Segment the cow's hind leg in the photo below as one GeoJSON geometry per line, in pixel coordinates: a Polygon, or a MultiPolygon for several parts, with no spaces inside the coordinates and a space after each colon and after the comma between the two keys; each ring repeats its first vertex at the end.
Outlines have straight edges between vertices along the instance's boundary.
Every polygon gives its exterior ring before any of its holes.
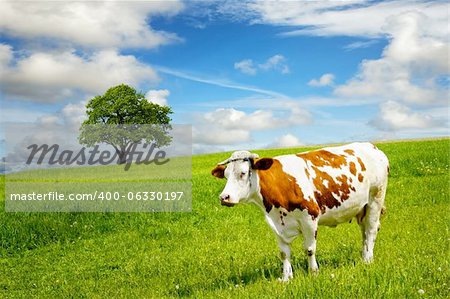
{"type": "Polygon", "coordinates": [[[280,256],[283,263],[283,275],[281,279],[280,277],[280,281],[286,282],[293,277],[292,265],[291,264],[290,259],[291,251],[290,244],[285,242],[282,238],[278,237],[277,239],[279,248],[280,250],[280,256]]]}
{"type": "Polygon", "coordinates": [[[311,273],[316,274],[318,273],[318,266],[315,255],[316,253],[316,248],[317,226],[317,221],[315,220],[310,219],[301,222],[301,229],[303,236],[303,247],[308,257],[308,268],[311,273]]]}
{"type": "Polygon", "coordinates": [[[363,244],[362,255],[364,262],[369,263],[373,260],[373,251],[377,234],[380,227],[380,219],[381,213],[384,207],[384,201],[386,189],[385,187],[382,187],[371,190],[370,195],[369,202],[365,205],[363,209],[357,216],[358,223],[361,229],[362,235],[363,244]]]}

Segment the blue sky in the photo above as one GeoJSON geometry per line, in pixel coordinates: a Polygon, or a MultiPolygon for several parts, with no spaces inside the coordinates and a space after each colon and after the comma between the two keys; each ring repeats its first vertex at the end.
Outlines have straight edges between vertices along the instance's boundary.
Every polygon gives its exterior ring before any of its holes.
{"type": "Polygon", "coordinates": [[[443,1],[394,1],[382,2],[355,0],[336,2],[223,1],[219,2],[168,1],[116,2],[42,2],[24,3],[2,2],[0,23],[1,105],[1,127],[7,122],[58,123],[76,127],[83,119],[86,100],[117,84],[126,83],[147,94],[148,100],[172,106],[174,123],[192,124],[195,153],[240,149],[249,149],[370,140],[448,136],[449,33],[448,28],[448,4],[443,1]]]}

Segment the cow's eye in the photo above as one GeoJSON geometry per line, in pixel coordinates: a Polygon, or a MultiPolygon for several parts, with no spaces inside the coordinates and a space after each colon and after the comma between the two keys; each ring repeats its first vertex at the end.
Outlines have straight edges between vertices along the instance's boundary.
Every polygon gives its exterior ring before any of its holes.
{"type": "Polygon", "coordinates": [[[243,178],[246,174],[246,172],[241,172],[240,174],[240,178],[243,178]]]}

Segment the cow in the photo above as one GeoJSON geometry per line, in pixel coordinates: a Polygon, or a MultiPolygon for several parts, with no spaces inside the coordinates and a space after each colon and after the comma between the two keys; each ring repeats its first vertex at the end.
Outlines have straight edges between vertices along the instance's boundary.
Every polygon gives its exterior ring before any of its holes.
{"type": "Polygon", "coordinates": [[[334,227],[339,224],[349,222],[355,217],[361,229],[363,242],[362,257],[364,262],[369,263],[373,260],[374,243],[380,226],[380,216],[384,210],[384,205],[389,169],[389,161],[385,154],[371,143],[352,143],[347,145],[331,147],[295,154],[284,155],[271,158],[260,158],[257,154],[246,151],[236,151],[228,159],[219,163],[211,172],[213,176],[228,179],[219,199],[222,205],[230,207],[240,203],[254,203],[264,212],[266,221],[276,235],[283,265],[282,281],[287,281],[294,276],[290,260],[291,252],[290,245],[299,234],[303,234],[303,247],[308,257],[309,272],[318,273],[318,266],[315,255],[316,251],[317,227],[321,225],[334,227]]]}

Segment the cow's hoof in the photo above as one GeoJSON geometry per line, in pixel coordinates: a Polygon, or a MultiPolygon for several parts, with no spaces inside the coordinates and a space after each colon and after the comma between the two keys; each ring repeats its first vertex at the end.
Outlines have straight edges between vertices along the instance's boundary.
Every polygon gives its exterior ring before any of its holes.
{"type": "Polygon", "coordinates": [[[371,264],[373,261],[373,257],[371,256],[363,256],[363,262],[366,264],[371,264]]]}
{"type": "Polygon", "coordinates": [[[315,269],[310,269],[310,271],[309,271],[311,275],[315,276],[315,277],[319,275],[319,269],[317,268],[315,269]]]}
{"type": "Polygon", "coordinates": [[[285,283],[289,282],[292,277],[292,276],[288,277],[283,277],[276,279],[280,282],[285,283]]]}
{"type": "Polygon", "coordinates": [[[292,271],[290,271],[288,272],[283,274],[283,277],[279,278],[278,277],[278,281],[283,282],[287,282],[293,278],[293,275],[292,271]]]}

